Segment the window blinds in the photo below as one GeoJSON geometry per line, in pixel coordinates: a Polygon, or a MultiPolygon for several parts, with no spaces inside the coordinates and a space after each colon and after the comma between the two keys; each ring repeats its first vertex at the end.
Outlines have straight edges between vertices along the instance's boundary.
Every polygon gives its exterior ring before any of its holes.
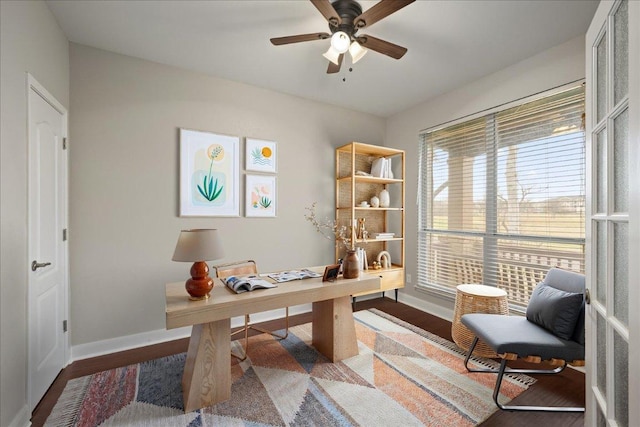
{"type": "Polygon", "coordinates": [[[585,140],[583,128],[584,91],[582,85],[571,89],[450,126],[425,132],[421,135],[418,256],[418,285],[441,290],[451,289],[461,283],[482,283],[501,287],[507,291],[512,303],[526,305],[532,289],[550,267],[556,266],[584,272],[585,140]]]}

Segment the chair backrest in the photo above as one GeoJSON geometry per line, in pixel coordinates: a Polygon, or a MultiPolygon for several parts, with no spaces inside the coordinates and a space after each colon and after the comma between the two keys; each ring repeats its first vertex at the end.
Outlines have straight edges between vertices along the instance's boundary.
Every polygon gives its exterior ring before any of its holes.
{"type": "Polygon", "coordinates": [[[215,277],[221,278],[225,278],[231,276],[242,276],[246,275],[257,274],[258,272],[256,263],[252,260],[245,260],[230,263],[217,265],[213,265],[212,267],[215,272],[215,277]]]}
{"type": "MultiPolygon", "coordinates": [[[[546,284],[562,291],[574,293],[585,293],[585,276],[582,274],[557,268],[551,268],[548,272],[544,280],[546,284]]],[[[585,304],[584,299],[582,305],[572,338],[572,340],[584,345],[585,341],[585,304]]]]}

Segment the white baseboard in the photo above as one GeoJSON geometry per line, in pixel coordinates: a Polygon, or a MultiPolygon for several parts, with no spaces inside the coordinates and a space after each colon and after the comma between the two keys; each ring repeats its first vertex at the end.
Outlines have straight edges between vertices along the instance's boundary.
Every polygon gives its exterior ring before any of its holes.
{"type": "Polygon", "coordinates": [[[89,358],[100,356],[117,352],[160,343],[183,338],[190,336],[191,331],[191,327],[185,327],[171,330],[157,330],[130,335],[72,346],[71,352],[72,354],[72,362],[89,358]]]}
{"type": "MultiPolygon", "coordinates": [[[[191,333],[191,326],[169,330],[161,329],[152,331],[72,346],[71,351],[71,362],[141,347],[189,337],[191,333]]],[[[453,311],[433,303],[400,292],[398,297],[399,301],[407,305],[449,321],[453,320],[453,311]]],[[[285,315],[283,309],[279,309],[251,315],[252,322],[262,322],[281,318],[285,315]]],[[[304,313],[311,312],[312,304],[305,304],[288,308],[291,316],[304,313]]],[[[236,317],[231,320],[231,328],[242,326],[244,321],[244,317],[236,317]]],[[[378,293],[356,298],[360,301],[379,297],[378,293]]]]}
{"type": "MultiPolygon", "coordinates": [[[[73,361],[81,360],[113,353],[117,352],[189,337],[191,333],[191,327],[184,327],[170,330],[161,329],[152,331],[83,344],[72,346],[71,353],[73,361]]],[[[254,314],[251,317],[252,323],[261,322],[277,319],[284,317],[284,310],[280,309],[254,314]]],[[[312,306],[311,303],[297,306],[290,307],[289,312],[291,316],[304,313],[311,311],[312,306]]],[[[231,328],[242,326],[244,323],[244,317],[234,317],[231,320],[231,328]]]]}
{"type": "Polygon", "coordinates": [[[31,416],[28,405],[24,405],[11,422],[7,427],[31,427],[31,422],[30,420],[31,416]]]}
{"type": "Polygon", "coordinates": [[[398,301],[402,303],[425,312],[432,315],[439,317],[445,320],[452,321],[453,319],[453,310],[442,306],[437,304],[431,303],[423,299],[414,297],[401,292],[399,294],[398,301]]]}

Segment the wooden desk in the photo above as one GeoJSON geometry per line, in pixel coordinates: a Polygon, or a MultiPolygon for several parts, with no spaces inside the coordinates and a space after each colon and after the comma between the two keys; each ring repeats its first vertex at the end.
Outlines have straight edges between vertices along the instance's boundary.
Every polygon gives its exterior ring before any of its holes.
{"type": "Polygon", "coordinates": [[[185,413],[229,399],[231,391],[230,321],[232,317],[313,302],[312,345],[333,362],[357,355],[358,351],[350,295],[362,292],[373,291],[380,288],[380,277],[367,276],[358,279],[340,279],[334,282],[322,282],[320,278],[297,280],[278,284],[278,288],[257,290],[240,294],[233,293],[218,279],[214,279],[214,286],[209,299],[200,301],[189,301],[183,282],[166,284],[166,328],[170,329],[193,325],[182,381],[185,413]]]}

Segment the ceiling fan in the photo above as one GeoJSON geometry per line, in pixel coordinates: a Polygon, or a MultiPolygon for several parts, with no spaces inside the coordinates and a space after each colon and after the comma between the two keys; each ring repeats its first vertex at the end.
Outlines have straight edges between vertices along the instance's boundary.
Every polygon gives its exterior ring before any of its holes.
{"type": "Polygon", "coordinates": [[[404,47],[367,35],[357,35],[358,31],[375,23],[415,1],[416,0],[381,0],[373,6],[364,12],[358,2],[354,0],[310,0],[313,4],[327,20],[331,33],[323,32],[271,38],[271,43],[275,46],[294,43],[326,39],[331,38],[331,47],[323,54],[330,62],[326,73],[337,73],[340,69],[344,56],[347,51],[351,54],[353,63],[357,62],[370,49],[396,59],[400,59],[408,50],[404,47]]]}

